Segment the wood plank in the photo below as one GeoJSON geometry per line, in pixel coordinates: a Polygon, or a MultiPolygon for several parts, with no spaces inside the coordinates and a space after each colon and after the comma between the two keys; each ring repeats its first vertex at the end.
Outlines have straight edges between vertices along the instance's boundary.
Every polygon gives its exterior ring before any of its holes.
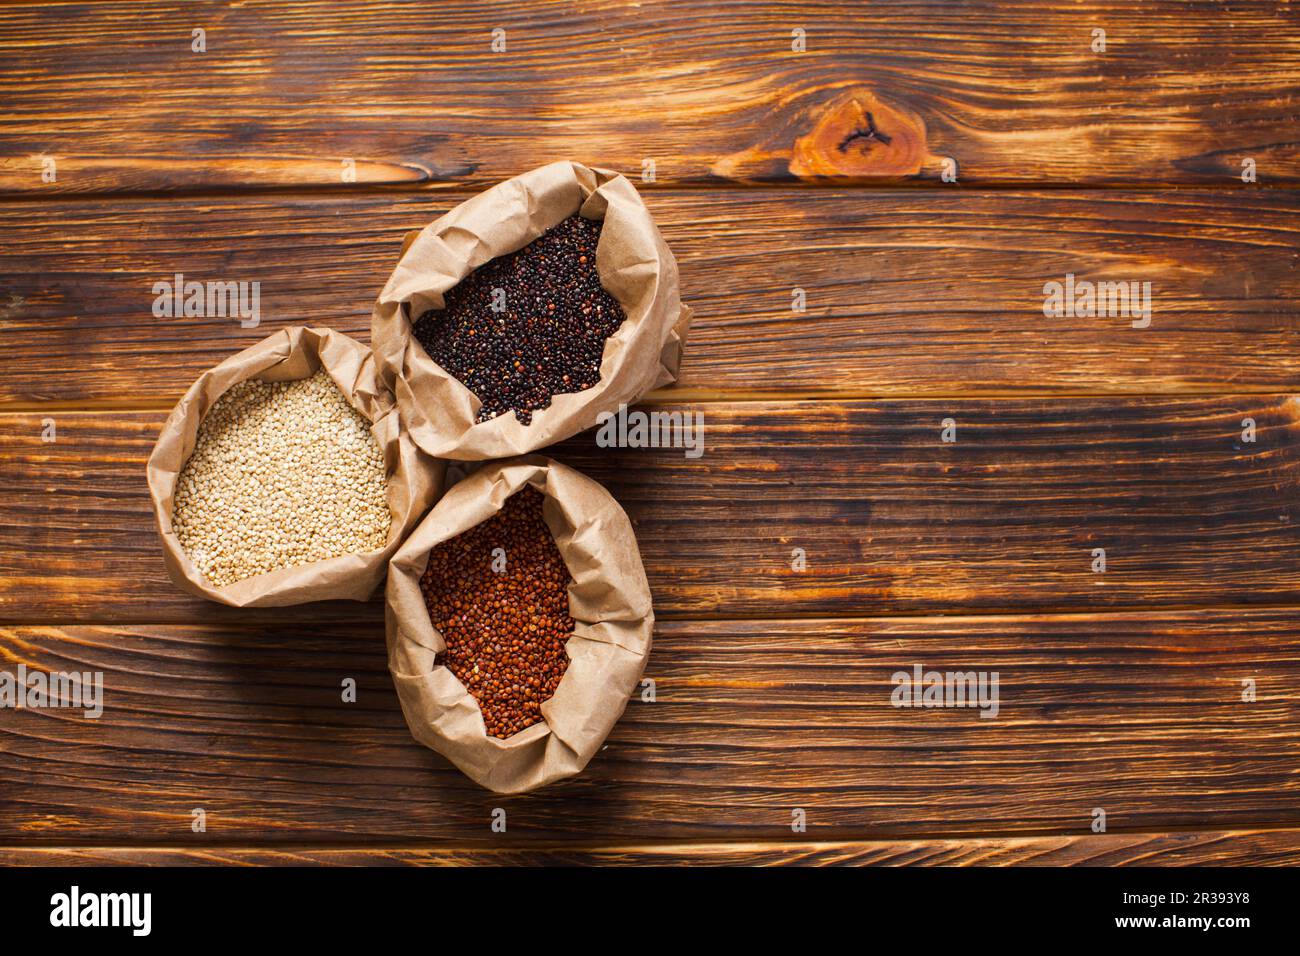
{"type": "Polygon", "coordinates": [[[0,866],[658,866],[1157,866],[1293,866],[1300,862],[1300,832],[1293,830],[1203,831],[1181,833],[879,841],[681,844],[604,847],[543,847],[454,849],[414,847],[341,849],[318,847],[274,848],[248,847],[173,848],[73,847],[0,847],[0,866]]]}
{"type": "MultiPolygon", "coordinates": [[[[1049,610],[1275,604],[1300,602],[1300,522],[1294,512],[1300,478],[1300,401],[1283,395],[1212,398],[748,403],[705,405],[704,457],[687,459],[682,449],[597,449],[592,432],[556,447],[554,455],[608,486],[633,519],[660,617],[714,617],[1049,610]],[[942,421],[956,422],[956,444],[941,442],[942,421]],[[1255,421],[1257,442],[1243,443],[1241,422],[1255,421]],[[1095,548],[1106,549],[1106,572],[1093,572],[1095,548]],[[794,548],[806,550],[806,570],[792,570],[794,548]]],[[[0,533],[8,545],[0,556],[0,621],[161,621],[293,619],[293,611],[233,611],[184,595],[166,580],[148,503],[144,465],[165,416],[145,411],[0,415],[0,533]],[[55,420],[58,442],[42,441],[42,420],[55,420]]],[[[330,614],[366,615],[365,608],[344,605],[330,614]]],[[[698,413],[691,406],[663,406],[665,412],[698,413]]]]}
{"type": "MultiPolygon", "coordinates": [[[[380,625],[324,625],[309,618],[276,626],[14,626],[0,630],[5,669],[102,671],[104,712],[97,720],[66,710],[0,710],[0,845],[124,845],[205,850],[253,843],[294,847],[351,844],[495,849],[558,843],[629,845],[647,841],[812,843],[896,838],[1046,836],[1060,861],[1137,862],[1148,852],[1207,861],[1215,838],[1180,833],[1144,850],[1149,832],[1294,827],[1300,822],[1300,610],[1052,616],[660,623],[647,675],[656,681],[655,703],[634,699],[604,748],[580,777],[530,795],[503,797],[484,792],[409,736],[390,685],[380,625]],[[892,674],[918,663],[927,668],[999,672],[999,716],[985,720],[973,709],[901,709],[891,706],[892,674]],[[1112,842],[1090,842],[1094,808],[1105,809],[1112,842]],[[507,834],[493,834],[488,824],[495,807],[507,810],[507,834]],[[358,702],[340,703],[342,678],[357,680],[358,702]],[[207,811],[207,833],[191,832],[191,810],[207,811]],[[807,833],[790,832],[794,809],[807,813],[807,833]],[[1256,680],[1257,701],[1240,699],[1245,678],[1256,680]]],[[[1290,838],[1221,852],[1295,859],[1290,838]]],[[[984,857],[1024,858],[1025,851],[991,849],[984,857]]]]}
{"type": "Polygon", "coordinates": [[[749,2],[720,5],[699,0],[669,4],[490,2],[457,5],[304,1],[289,3],[112,3],[0,6],[0,190],[33,192],[295,186],[345,187],[342,161],[352,159],[357,183],[436,186],[495,181],[551,159],[572,157],[638,173],[653,158],[659,184],[936,178],[942,156],[955,159],[964,183],[1233,183],[1246,156],[1257,160],[1260,182],[1297,183],[1296,92],[1300,85],[1300,24],[1286,4],[1259,0],[1219,4],[1121,0],[944,3],[904,0],[866,4],[749,2]],[[48,155],[57,161],[57,181],[43,182],[41,161],[48,155]],[[491,51],[494,28],[506,29],[506,51],[491,51]],[[192,51],[193,29],[206,29],[206,52],[192,51]],[[806,32],[806,53],[791,50],[794,29],[806,32]],[[1106,52],[1092,51],[1096,28],[1106,30],[1106,52]]]}
{"type": "MultiPolygon", "coordinates": [[[[647,193],[647,201],[681,262],[683,295],[697,310],[678,394],[699,398],[727,397],[1002,394],[1036,391],[1131,393],[1294,391],[1300,375],[1300,191],[1243,194],[1104,191],[1021,193],[724,190],[647,193]],[[1151,282],[1151,326],[1134,329],[1128,316],[1045,318],[1043,286],[1070,274],[1093,280],[1151,282]],[[806,291],[807,312],[791,312],[793,288],[806,291]]],[[[0,326],[5,342],[0,401],[24,407],[96,404],[170,407],[200,371],[288,323],[324,324],[368,339],[371,304],[395,262],[404,232],[427,224],[467,194],[450,197],[359,197],[345,200],[266,196],[188,202],[151,200],[0,204],[0,326]],[[246,330],[230,318],[155,318],[153,285],[179,272],[191,280],[260,282],[261,326],[246,330]]]]}

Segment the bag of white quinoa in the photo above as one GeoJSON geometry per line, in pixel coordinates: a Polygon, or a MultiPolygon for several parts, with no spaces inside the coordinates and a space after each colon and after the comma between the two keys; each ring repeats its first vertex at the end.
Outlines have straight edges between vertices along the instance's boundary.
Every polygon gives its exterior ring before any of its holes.
{"type": "Polygon", "coordinates": [[[565,466],[538,455],[485,465],[450,489],[393,557],[386,587],[386,627],[390,668],[408,726],[417,740],[448,758],[476,783],[502,794],[527,791],[580,772],[603,744],[637,688],[650,651],[654,618],[650,592],[630,521],[613,497],[598,483],[565,466]]]}
{"type": "Polygon", "coordinates": [[[148,482],[168,573],[187,592],[232,606],[282,606],[329,599],[365,600],[372,595],[398,545],[441,492],[445,466],[422,454],[403,427],[391,395],[377,379],[372,353],[354,339],[326,328],[288,327],[202,373],[166,420],[148,463],[148,482]]]}
{"type": "Polygon", "coordinates": [[[634,402],[650,390],[675,381],[692,312],[680,299],[677,263],[635,188],[623,175],[570,162],[555,162],[507,180],[466,201],[408,239],[398,263],[374,307],[371,338],[382,379],[395,394],[416,443],[436,457],[469,461],[502,458],[538,450],[595,425],[599,414],[634,402]]]}

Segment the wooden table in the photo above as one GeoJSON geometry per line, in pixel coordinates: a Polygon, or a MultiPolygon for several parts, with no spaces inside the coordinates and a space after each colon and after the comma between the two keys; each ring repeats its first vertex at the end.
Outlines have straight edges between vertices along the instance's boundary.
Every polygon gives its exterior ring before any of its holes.
{"type": "Polygon", "coordinates": [[[0,859],[10,862],[515,862],[1300,863],[1300,150],[1300,12],[1287,2],[856,2],[372,4],[294,2],[0,5],[0,655],[6,669],[103,671],[106,709],[97,721],[66,710],[0,710],[0,859]],[[241,612],[188,598],[167,581],[149,513],[143,465],[167,411],[199,371],[285,325],[311,322],[367,339],[371,307],[404,237],[493,181],[566,157],[623,171],[635,180],[681,264],[683,293],[699,312],[679,385],[651,394],[648,405],[705,413],[707,451],[598,449],[589,433],[553,453],[607,485],[633,518],[656,600],[655,703],[634,699],[604,749],[578,779],[528,796],[495,797],[409,737],[386,672],[381,601],[241,612]],[[891,706],[892,674],[915,666],[1000,673],[1000,714],[891,706]],[[219,318],[154,318],[152,284],[173,277],[261,282],[261,327],[219,318]],[[1150,281],[1152,318],[1044,316],[1045,282],[1150,281]],[[507,833],[490,830],[495,807],[507,809],[507,833]],[[340,701],[347,677],[359,683],[357,703],[340,701]]]}

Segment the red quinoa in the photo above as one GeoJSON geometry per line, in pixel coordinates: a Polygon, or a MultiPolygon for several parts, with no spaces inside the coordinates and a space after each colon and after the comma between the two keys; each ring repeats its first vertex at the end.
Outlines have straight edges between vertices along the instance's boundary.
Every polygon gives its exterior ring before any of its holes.
{"type": "Polygon", "coordinates": [[[576,626],[569,613],[567,589],[572,580],[543,516],[543,495],[529,486],[508,498],[500,512],[475,527],[433,548],[421,584],[432,623],[441,633],[447,646],[435,661],[448,667],[480,705],[488,735],[503,739],[541,720],[540,705],[553,695],[569,663],[564,645],[576,626]],[[505,570],[499,573],[493,569],[493,549],[505,549],[505,570]]]}

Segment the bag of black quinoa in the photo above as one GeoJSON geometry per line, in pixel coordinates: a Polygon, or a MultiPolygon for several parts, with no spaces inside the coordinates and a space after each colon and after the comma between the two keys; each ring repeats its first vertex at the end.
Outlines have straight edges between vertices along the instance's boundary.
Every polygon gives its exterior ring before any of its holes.
{"type": "Polygon", "coordinates": [[[376,377],[373,354],[354,339],[329,329],[288,327],[202,373],[166,420],[148,463],[148,482],[169,576],[187,592],[232,606],[283,606],[327,599],[365,600],[372,595],[399,544],[441,492],[446,465],[422,453],[404,429],[392,396],[376,377]]]}
{"type": "Polygon", "coordinates": [[[430,455],[455,460],[485,460],[527,453],[562,440],[596,424],[598,414],[635,402],[649,390],[675,381],[692,310],[680,301],[677,263],[633,185],[622,174],[559,161],[505,181],[464,202],[410,238],[374,308],[371,339],[383,380],[395,393],[413,437],[430,455]]]}
{"type": "Polygon", "coordinates": [[[499,793],[523,792],[580,772],[605,741],[639,683],[650,650],[653,625],[651,597],[632,527],[621,507],[603,487],[575,471],[538,455],[487,465],[452,487],[392,558],[387,585],[386,626],[390,668],[408,726],[418,741],[445,756],[477,783],[499,793]]]}

